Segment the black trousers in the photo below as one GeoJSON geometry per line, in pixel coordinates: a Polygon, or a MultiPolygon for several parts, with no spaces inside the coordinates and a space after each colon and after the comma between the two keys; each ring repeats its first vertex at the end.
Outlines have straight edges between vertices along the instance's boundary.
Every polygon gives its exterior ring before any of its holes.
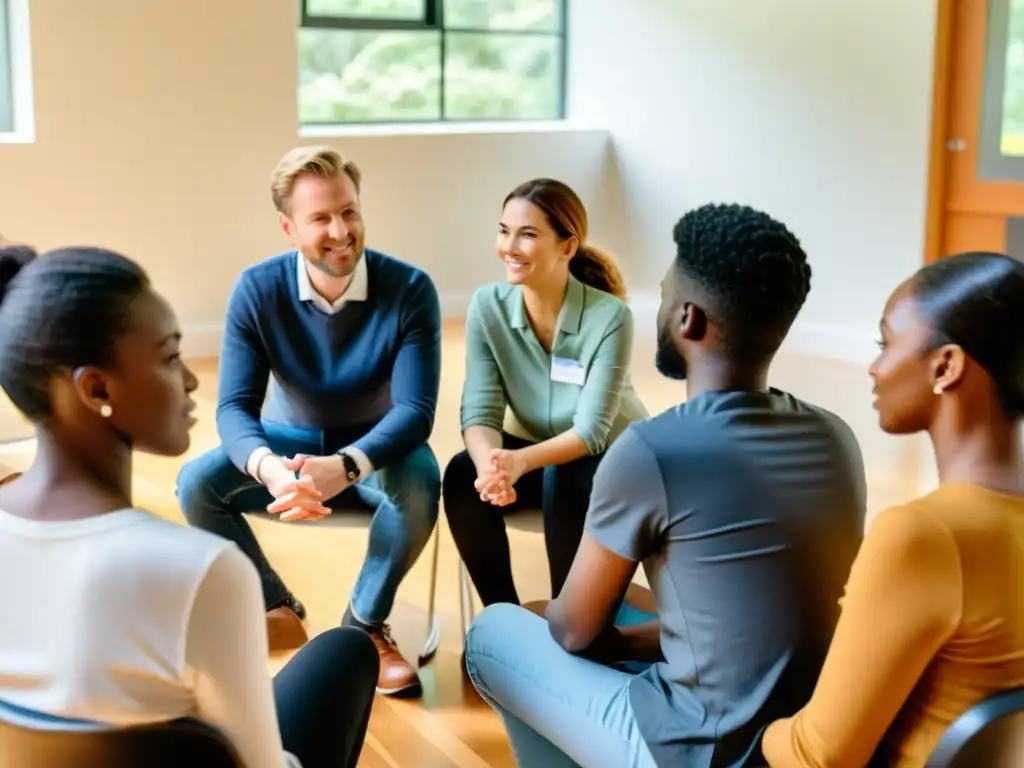
{"type": "MultiPolygon", "coordinates": [[[[506,507],[497,507],[481,499],[473,484],[478,477],[472,460],[465,450],[451,460],[444,473],[442,491],[445,514],[457,548],[484,605],[504,602],[520,604],[512,575],[508,537],[504,517],[519,510],[540,508],[543,514],[544,532],[553,597],[557,597],[565,581],[581,540],[595,472],[602,455],[586,456],[564,465],[551,466],[526,474],[515,484],[517,502],[506,507]]],[[[506,449],[516,449],[531,445],[526,441],[505,433],[502,440],[506,449]]]]}
{"type": "Polygon", "coordinates": [[[314,637],[295,654],[274,679],[273,684],[279,726],[284,748],[299,758],[304,768],[355,768],[363,745],[378,678],[379,656],[374,643],[364,631],[351,627],[337,627],[314,637]]]}

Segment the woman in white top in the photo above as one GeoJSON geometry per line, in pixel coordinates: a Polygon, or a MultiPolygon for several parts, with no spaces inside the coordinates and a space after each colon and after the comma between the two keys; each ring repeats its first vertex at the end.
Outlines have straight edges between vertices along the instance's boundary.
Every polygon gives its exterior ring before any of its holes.
{"type": "MultiPolygon", "coordinates": [[[[271,684],[267,668],[268,641],[259,579],[251,563],[232,543],[202,531],[168,522],[131,505],[132,450],[173,457],[188,450],[196,378],[181,360],[176,317],[137,264],[115,253],[93,248],[61,249],[37,259],[31,248],[0,248],[0,384],[12,402],[37,426],[37,458],[26,474],[0,488],[0,699],[28,709],[59,716],[124,725],[194,717],[220,728],[236,747],[247,768],[355,766],[364,737],[377,677],[378,656],[371,638],[356,628],[335,628],[307,643],[271,684]]],[[[297,492],[309,492],[308,479],[296,479],[297,492]]]]}

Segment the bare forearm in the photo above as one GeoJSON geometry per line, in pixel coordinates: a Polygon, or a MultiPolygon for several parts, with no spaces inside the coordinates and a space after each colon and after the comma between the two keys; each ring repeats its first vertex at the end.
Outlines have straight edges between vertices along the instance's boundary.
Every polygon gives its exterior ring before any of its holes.
{"type": "Polygon", "coordinates": [[[590,454],[583,440],[571,429],[555,437],[521,449],[520,452],[526,464],[527,471],[531,471],[545,467],[565,464],[590,454]]]}
{"type": "Polygon", "coordinates": [[[501,432],[490,427],[475,425],[467,428],[463,435],[464,443],[472,461],[478,470],[489,465],[492,451],[502,448],[503,441],[501,432]]]}

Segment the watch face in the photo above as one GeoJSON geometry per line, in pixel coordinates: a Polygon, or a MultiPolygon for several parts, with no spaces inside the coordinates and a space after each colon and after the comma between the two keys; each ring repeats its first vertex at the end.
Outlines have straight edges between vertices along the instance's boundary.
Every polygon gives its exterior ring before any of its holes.
{"type": "Polygon", "coordinates": [[[349,481],[356,481],[359,477],[359,469],[357,464],[351,456],[347,454],[342,454],[343,463],[345,467],[347,476],[349,481]]]}

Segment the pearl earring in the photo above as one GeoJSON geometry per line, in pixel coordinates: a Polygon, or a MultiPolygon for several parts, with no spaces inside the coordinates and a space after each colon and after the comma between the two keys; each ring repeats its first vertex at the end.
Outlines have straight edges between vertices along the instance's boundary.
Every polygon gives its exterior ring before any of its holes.
{"type": "Polygon", "coordinates": [[[940,383],[936,383],[933,388],[933,393],[937,396],[942,394],[944,390],[940,383]]]}
{"type": "Polygon", "coordinates": [[[113,411],[112,407],[108,404],[103,404],[100,409],[100,414],[103,418],[107,419],[111,417],[113,411]]]}

